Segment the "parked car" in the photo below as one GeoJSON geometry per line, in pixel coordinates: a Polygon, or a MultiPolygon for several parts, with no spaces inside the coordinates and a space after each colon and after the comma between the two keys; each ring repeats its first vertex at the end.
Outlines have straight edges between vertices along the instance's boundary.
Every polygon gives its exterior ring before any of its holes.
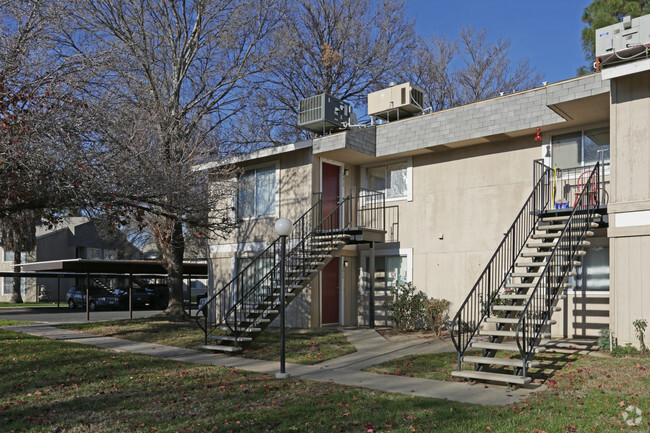
{"type": "MultiPolygon", "coordinates": [[[[91,312],[101,308],[103,309],[118,308],[119,306],[119,297],[113,293],[103,288],[97,287],[91,287],[89,290],[89,296],[88,307],[91,312]]],[[[86,290],[78,288],[72,287],[67,293],[66,297],[69,308],[73,309],[77,307],[85,308],[86,304],[86,290]]]]}
{"type": "MultiPolygon", "coordinates": [[[[152,293],[142,288],[134,286],[132,290],[132,308],[153,308],[155,303],[155,298],[152,293]]],[[[120,308],[125,309],[129,308],[129,288],[119,288],[115,290],[115,295],[118,295],[120,308]]]]}
{"type": "Polygon", "coordinates": [[[167,284],[152,284],[143,285],[144,290],[149,293],[152,298],[153,308],[160,309],[166,309],[168,305],[169,301],[169,290],[167,284]]]}

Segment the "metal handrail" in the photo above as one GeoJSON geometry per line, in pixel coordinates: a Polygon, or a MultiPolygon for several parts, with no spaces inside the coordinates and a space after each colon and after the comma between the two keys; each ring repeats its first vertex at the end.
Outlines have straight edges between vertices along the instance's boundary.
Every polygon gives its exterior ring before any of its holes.
{"type": "MultiPolygon", "coordinates": [[[[313,246],[317,244],[320,249],[332,249],[344,230],[361,227],[385,230],[385,212],[382,208],[385,204],[384,195],[380,192],[352,188],[350,194],[346,197],[326,216],[322,218],[322,199],[319,193],[317,202],[294,223],[294,230],[287,240],[289,247],[285,261],[286,269],[292,270],[284,286],[289,290],[303,283],[312,269],[313,246]]],[[[239,336],[242,332],[240,325],[242,318],[250,317],[264,301],[271,297],[274,291],[281,287],[279,251],[280,237],[259,254],[230,281],[209,299],[197,313],[195,317],[204,334],[205,345],[209,335],[222,325],[226,326],[232,335],[239,336]],[[260,267],[268,270],[249,287],[245,287],[245,278],[257,278],[260,267]],[[215,321],[211,327],[208,323],[208,312],[213,312],[220,319],[215,321]]]]}
{"type": "Polygon", "coordinates": [[[600,163],[597,163],[592,170],[585,185],[576,200],[575,205],[542,271],[537,283],[520,316],[516,329],[516,341],[523,363],[523,378],[526,374],[528,361],[532,358],[534,349],[539,342],[545,324],[550,318],[553,307],[569,272],[573,267],[573,262],[590,227],[600,203],[600,163]]]}
{"type": "Polygon", "coordinates": [[[492,305],[499,291],[513,271],[516,259],[534,230],[541,215],[550,203],[551,169],[543,164],[543,160],[537,160],[534,164],[535,181],[534,188],[486,266],[451,322],[451,335],[452,341],[458,353],[458,370],[461,366],[461,359],[473,338],[476,334],[483,319],[490,314],[492,305]]]}

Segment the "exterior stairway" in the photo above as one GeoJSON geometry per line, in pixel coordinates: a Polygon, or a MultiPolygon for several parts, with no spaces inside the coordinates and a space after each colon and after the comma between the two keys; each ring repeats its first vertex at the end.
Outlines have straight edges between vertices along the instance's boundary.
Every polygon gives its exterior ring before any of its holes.
{"type": "Polygon", "coordinates": [[[363,190],[354,190],[346,197],[327,215],[323,217],[322,203],[320,199],[293,224],[294,231],[286,238],[286,252],[283,273],[281,268],[283,251],[282,238],[278,238],[259,254],[228,283],[217,290],[197,312],[195,318],[204,333],[204,349],[232,353],[240,352],[258,336],[280,315],[282,286],[284,289],[285,308],[310,284],[313,279],[340,251],[348,242],[358,242],[366,232],[385,234],[385,201],[382,193],[363,190]],[[284,282],[280,279],[284,273],[284,282]]]}
{"type": "Polygon", "coordinates": [[[576,207],[561,215],[548,213],[551,169],[544,167],[531,195],[465,301],[452,321],[452,339],[458,352],[458,369],[450,374],[474,381],[500,382],[511,386],[524,385],[532,382],[527,370],[540,366],[533,356],[546,350],[541,341],[550,336],[550,326],[556,323],[552,318],[552,313],[559,310],[558,302],[563,296],[563,290],[570,286],[569,278],[576,276],[576,267],[581,265],[580,256],[585,255],[585,250],[601,216],[597,211],[599,204],[590,199],[599,195],[591,189],[597,182],[599,170],[598,164],[591,174],[594,180],[587,183],[576,202],[576,207]],[[473,363],[474,370],[462,370],[462,363],[473,363]],[[480,355],[466,354],[467,350],[480,350],[480,355]],[[497,352],[506,353],[507,357],[497,356],[497,352]]]}
{"type": "MultiPolygon", "coordinates": [[[[280,313],[281,303],[280,295],[281,291],[279,276],[260,286],[258,296],[250,296],[247,303],[241,305],[239,310],[234,313],[238,316],[235,325],[228,323],[222,325],[218,328],[227,334],[208,335],[208,339],[213,340],[214,344],[203,344],[200,348],[216,351],[232,353],[240,352],[270,325],[280,313]]],[[[310,283],[313,278],[329,263],[348,242],[350,235],[345,233],[337,233],[332,235],[314,236],[305,249],[305,254],[294,260],[289,260],[285,272],[285,307],[289,305],[310,283]]]]}

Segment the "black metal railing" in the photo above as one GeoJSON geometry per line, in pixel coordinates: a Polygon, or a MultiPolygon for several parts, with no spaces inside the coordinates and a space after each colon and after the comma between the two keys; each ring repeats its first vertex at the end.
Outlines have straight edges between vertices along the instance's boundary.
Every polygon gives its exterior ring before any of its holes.
{"type": "MultiPolygon", "coordinates": [[[[353,188],[348,196],[338,203],[328,214],[323,216],[323,203],[319,193],[316,202],[293,225],[293,231],[287,238],[288,249],[285,260],[285,288],[289,296],[286,302],[290,302],[301,289],[309,283],[310,277],[315,268],[331,258],[326,254],[340,247],[342,235],[353,229],[363,228],[368,229],[385,230],[384,193],[353,188]]],[[[196,314],[197,322],[204,332],[206,345],[208,336],[223,325],[231,335],[239,336],[248,328],[255,325],[261,311],[270,310],[279,307],[279,291],[282,286],[280,278],[280,253],[281,243],[279,237],[259,254],[232,279],[212,296],[196,314]]]]}
{"type": "Polygon", "coordinates": [[[598,162],[588,173],[580,191],[576,195],[569,217],[543,269],[537,283],[524,307],[516,327],[516,342],[523,361],[523,377],[526,376],[527,363],[533,355],[535,346],[538,345],[544,328],[551,315],[558,296],[561,292],[562,286],[566,281],[584,241],[587,234],[593,223],[600,204],[601,194],[601,167],[598,162]]]}
{"type": "Polygon", "coordinates": [[[491,307],[499,292],[514,270],[515,262],[534,230],[543,211],[547,209],[551,196],[551,169],[538,160],[534,164],[534,174],[536,178],[533,190],[526,201],[467,297],[451,322],[451,337],[458,354],[458,367],[460,371],[461,359],[479,328],[483,319],[491,313],[491,307]]]}

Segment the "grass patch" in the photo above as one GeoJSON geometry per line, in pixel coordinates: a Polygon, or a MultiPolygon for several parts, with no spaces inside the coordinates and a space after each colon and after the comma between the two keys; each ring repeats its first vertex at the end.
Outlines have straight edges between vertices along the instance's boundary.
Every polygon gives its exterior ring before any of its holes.
{"type": "Polygon", "coordinates": [[[0,302],[0,308],[4,308],[29,307],[48,307],[57,306],[56,302],[28,302],[18,303],[4,302],[0,302]]]}
{"type": "Polygon", "coordinates": [[[0,326],[6,326],[25,325],[29,325],[34,324],[37,322],[21,321],[16,321],[0,319],[0,326]]]}
{"type": "MultiPolygon", "coordinates": [[[[138,341],[195,349],[203,342],[203,332],[194,321],[171,321],[165,318],[152,317],[127,320],[122,320],[66,325],[61,326],[62,328],[92,333],[92,334],[122,338],[138,341]]],[[[289,331],[286,336],[286,361],[291,363],[308,364],[313,364],[354,352],[355,349],[339,331],[318,332],[301,332],[289,331]]],[[[265,360],[279,361],[280,347],[280,336],[278,332],[266,329],[243,353],[243,357],[265,360]]]]}
{"type": "Polygon", "coordinates": [[[158,433],[194,431],[245,432],[253,431],[272,432],[480,432],[567,432],[607,432],[632,430],[624,422],[622,415],[628,405],[638,406],[644,413],[640,432],[648,428],[650,403],[650,385],[638,378],[648,378],[647,359],[578,358],[558,372],[546,391],[535,394],[527,402],[503,407],[488,407],[381,392],[326,383],[295,380],[277,380],[271,375],[245,373],[238,370],[187,364],[134,354],[118,353],[77,344],[43,339],[0,329],[0,429],[3,433],[34,432],[115,433],[119,432],[158,433]]]}
{"type": "MultiPolygon", "coordinates": [[[[286,361],[292,363],[311,365],[342,356],[356,351],[353,345],[348,342],[344,335],[337,331],[316,331],[312,332],[287,332],[286,337],[286,361]]],[[[266,330],[241,354],[246,358],[279,361],[280,357],[280,332],[266,330]]]]}

